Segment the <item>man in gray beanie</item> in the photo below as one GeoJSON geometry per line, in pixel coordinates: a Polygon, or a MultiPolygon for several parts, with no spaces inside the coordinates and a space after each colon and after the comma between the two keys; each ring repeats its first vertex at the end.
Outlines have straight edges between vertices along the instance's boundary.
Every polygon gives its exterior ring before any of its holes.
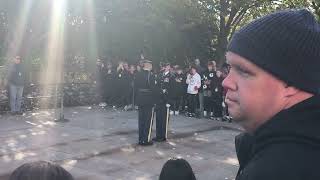
{"type": "Polygon", "coordinates": [[[227,89],[226,101],[230,116],[244,128],[247,132],[236,137],[236,149],[240,166],[236,180],[309,180],[320,179],[320,172],[317,167],[320,160],[320,26],[311,13],[306,10],[286,10],[267,15],[248,24],[235,33],[230,42],[226,56],[227,62],[231,67],[230,73],[223,82],[223,86],[227,89]]]}

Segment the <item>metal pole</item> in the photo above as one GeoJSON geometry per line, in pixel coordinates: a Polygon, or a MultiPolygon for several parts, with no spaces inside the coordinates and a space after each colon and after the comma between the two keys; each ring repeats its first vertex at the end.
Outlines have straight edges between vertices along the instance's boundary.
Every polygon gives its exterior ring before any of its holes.
{"type": "Polygon", "coordinates": [[[133,79],[132,86],[132,110],[135,110],[135,84],[133,79]]]}
{"type": "Polygon", "coordinates": [[[62,68],[61,75],[61,83],[59,84],[61,84],[60,88],[61,86],[60,91],[60,110],[59,119],[55,120],[58,122],[68,122],[69,120],[64,118],[64,68],[62,68]]]}

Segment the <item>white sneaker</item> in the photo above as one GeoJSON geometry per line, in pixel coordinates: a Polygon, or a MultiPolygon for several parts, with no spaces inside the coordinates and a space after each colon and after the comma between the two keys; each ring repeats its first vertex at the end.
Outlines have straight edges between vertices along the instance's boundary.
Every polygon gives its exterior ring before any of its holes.
{"type": "Polygon", "coordinates": [[[175,111],[175,115],[179,115],[179,111],[175,111]]]}
{"type": "Polygon", "coordinates": [[[100,104],[99,102],[99,106],[103,108],[107,106],[107,103],[103,102],[101,102],[100,104]]]}
{"type": "Polygon", "coordinates": [[[170,115],[173,115],[175,113],[172,111],[170,111],[170,115]]]}
{"type": "Polygon", "coordinates": [[[207,111],[204,111],[204,117],[208,116],[207,115],[207,111]]]}

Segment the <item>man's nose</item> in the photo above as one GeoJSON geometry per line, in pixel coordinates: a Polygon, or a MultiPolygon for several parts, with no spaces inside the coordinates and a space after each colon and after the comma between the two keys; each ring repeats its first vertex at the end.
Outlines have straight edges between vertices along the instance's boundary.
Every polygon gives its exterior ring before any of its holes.
{"type": "Polygon", "coordinates": [[[229,73],[225,79],[223,80],[222,85],[225,89],[230,90],[236,90],[236,85],[233,79],[231,74],[229,73]]]}

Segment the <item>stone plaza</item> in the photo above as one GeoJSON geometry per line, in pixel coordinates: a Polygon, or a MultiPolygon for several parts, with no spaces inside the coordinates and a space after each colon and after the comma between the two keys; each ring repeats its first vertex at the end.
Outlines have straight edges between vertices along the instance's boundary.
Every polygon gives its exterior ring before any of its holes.
{"type": "Polygon", "coordinates": [[[152,146],[144,147],[137,145],[138,134],[137,111],[122,111],[110,108],[104,108],[97,106],[82,106],[80,107],[66,108],[64,114],[69,121],[64,123],[54,121],[58,113],[54,110],[38,110],[26,113],[22,116],[0,115],[0,137],[1,141],[0,154],[0,180],[7,180],[11,172],[23,163],[40,160],[51,161],[59,164],[66,168],[77,180],[157,180],[164,163],[172,157],[180,157],[186,159],[191,165],[198,180],[233,180],[237,172],[238,166],[234,145],[234,137],[243,131],[237,124],[204,119],[188,118],[182,115],[172,116],[170,120],[168,141],[163,143],[156,143],[152,146]]]}

